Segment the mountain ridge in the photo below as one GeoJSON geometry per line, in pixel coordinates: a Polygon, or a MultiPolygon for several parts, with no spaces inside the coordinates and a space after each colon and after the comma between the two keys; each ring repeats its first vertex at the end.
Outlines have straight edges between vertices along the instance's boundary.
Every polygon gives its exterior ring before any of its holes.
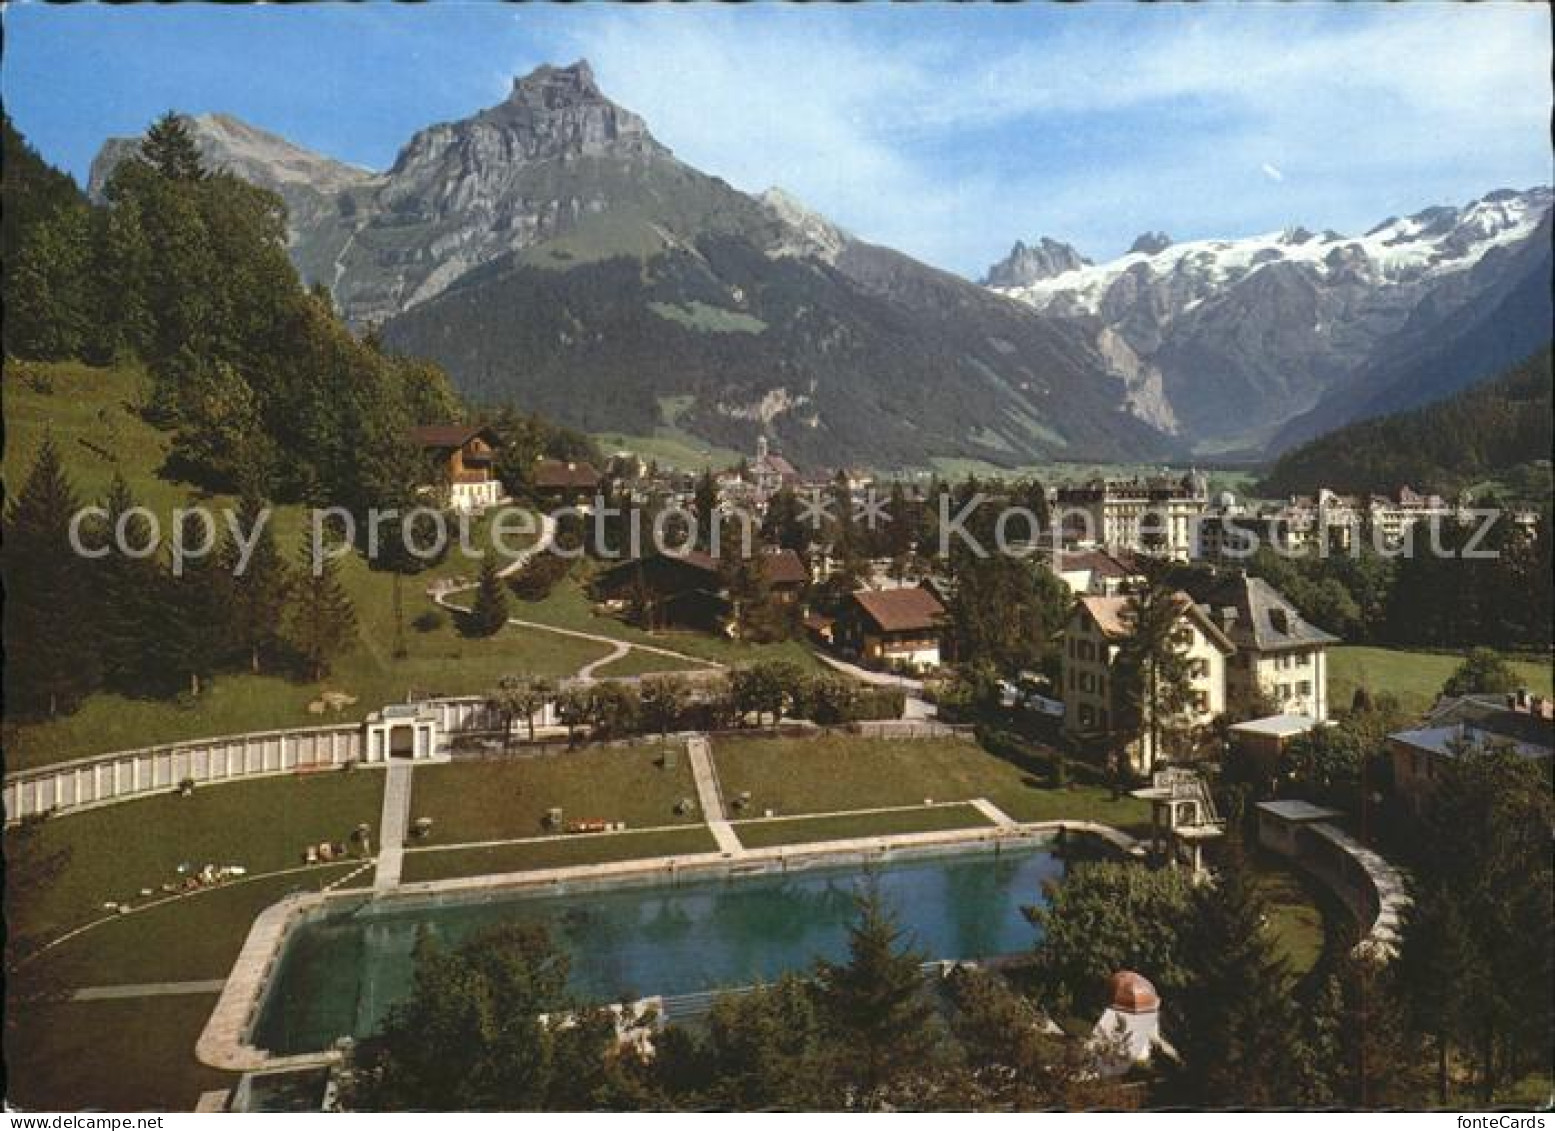
{"type": "MultiPolygon", "coordinates": [[[[677,159],[637,115],[602,94],[586,61],[519,76],[505,101],[456,121],[431,124],[412,135],[383,174],[353,173],[336,192],[317,191],[261,171],[293,207],[290,251],[306,280],[326,286],[355,326],[380,325],[387,344],[440,361],[463,391],[487,399],[517,398],[570,425],[630,434],[674,426],[716,443],[747,449],[762,432],[807,463],[926,466],[936,456],[963,456],[1010,464],[1050,458],[1159,459],[1177,451],[1174,442],[1130,410],[1126,377],[1074,327],[896,252],[862,242],[781,190],[753,197],[677,159]]],[[[201,117],[202,153],[221,168],[221,143],[201,117]]]]}
{"type": "MultiPolygon", "coordinates": [[[[1145,233],[1123,257],[996,289],[1039,310],[1079,321],[1122,340],[1159,395],[1162,419],[1174,418],[1178,434],[1204,452],[1276,450],[1363,412],[1422,402],[1405,383],[1386,395],[1383,373],[1402,355],[1432,350],[1458,333],[1458,322],[1505,289],[1506,276],[1485,268],[1512,264],[1517,250],[1546,246],[1552,195],[1548,185],[1524,190],[1497,189],[1461,206],[1432,206],[1406,217],[1391,217],[1357,238],[1296,227],[1249,237],[1172,242],[1161,233],[1145,233]],[[1391,398],[1367,406],[1367,394],[1391,398]]],[[[1431,379],[1437,395],[1447,393],[1511,360],[1503,350],[1479,363],[1460,355],[1446,375],[1431,379]]],[[[1512,336],[1519,356],[1548,339],[1549,317],[1530,302],[1512,336]]]]}

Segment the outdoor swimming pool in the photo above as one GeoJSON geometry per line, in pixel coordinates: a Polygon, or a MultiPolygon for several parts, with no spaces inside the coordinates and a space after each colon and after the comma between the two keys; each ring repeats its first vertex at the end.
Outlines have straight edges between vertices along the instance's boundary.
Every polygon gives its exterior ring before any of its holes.
{"type": "MultiPolygon", "coordinates": [[[[843,958],[863,870],[857,863],[754,876],[683,879],[677,884],[580,889],[562,894],[493,893],[475,901],[402,900],[340,907],[293,930],[266,995],[252,1043],[277,1055],[318,1051],[342,1036],[369,1036],[391,1006],[407,996],[412,985],[413,947],[423,929],[450,946],[500,922],[545,922],[572,959],[572,988],[584,999],[619,1002],[651,995],[671,996],[751,984],[808,967],[816,957],[843,958]]],[[[1037,936],[1020,909],[1043,901],[1043,884],[1063,876],[1066,864],[1052,845],[1035,845],[902,858],[875,867],[879,889],[917,949],[930,959],[990,957],[1029,950],[1037,936]]]]}

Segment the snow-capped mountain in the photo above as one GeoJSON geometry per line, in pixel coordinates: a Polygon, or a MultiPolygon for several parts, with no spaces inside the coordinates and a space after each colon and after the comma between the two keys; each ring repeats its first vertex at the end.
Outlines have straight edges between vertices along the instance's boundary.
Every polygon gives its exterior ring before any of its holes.
{"type": "MultiPolygon", "coordinates": [[[[1461,207],[1434,207],[1404,218],[1390,218],[1359,237],[1296,228],[1247,238],[1173,243],[1161,233],[1146,233],[1123,257],[993,288],[1046,313],[1086,322],[1114,354],[1120,343],[1136,360],[1135,382],[1159,389],[1151,420],[1175,420],[1179,433],[1205,450],[1258,447],[1287,423],[1335,395],[1353,377],[1382,364],[1404,334],[1418,351],[1422,333],[1452,333],[1457,313],[1482,304],[1530,266],[1525,261],[1547,247],[1552,190],[1541,186],[1525,191],[1499,190],[1461,207]]],[[[1548,318],[1539,331],[1548,338],[1548,318]]]]}

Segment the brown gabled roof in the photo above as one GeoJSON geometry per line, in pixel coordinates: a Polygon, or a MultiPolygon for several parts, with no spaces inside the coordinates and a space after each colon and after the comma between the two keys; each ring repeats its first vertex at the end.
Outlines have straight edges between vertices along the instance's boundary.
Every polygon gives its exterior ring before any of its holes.
{"type": "Polygon", "coordinates": [[[533,485],[539,488],[560,489],[578,488],[593,489],[599,485],[601,474],[589,461],[574,462],[546,459],[536,461],[532,476],[533,485]]]}
{"type": "MultiPolygon", "coordinates": [[[[1133,629],[1125,614],[1131,598],[1123,596],[1084,596],[1077,600],[1097,625],[1103,636],[1113,640],[1125,639],[1132,635],[1133,629]]],[[[1229,654],[1235,651],[1235,646],[1225,633],[1214,623],[1203,608],[1195,604],[1185,592],[1178,591],[1174,596],[1183,614],[1193,621],[1222,653],[1229,654]]]]}
{"type": "Polygon", "coordinates": [[[809,572],[800,556],[793,549],[783,549],[772,552],[764,553],[760,557],[762,573],[768,584],[806,584],[809,580],[809,572]]]}
{"type": "Polygon", "coordinates": [[[852,599],[881,631],[894,632],[936,629],[940,627],[946,610],[932,592],[920,587],[883,590],[862,590],[852,593],[852,599]]]}
{"type": "Polygon", "coordinates": [[[1064,572],[1088,571],[1098,576],[1118,580],[1144,575],[1132,561],[1126,561],[1115,555],[1101,550],[1069,551],[1059,550],[1055,556],[1055,569],[1064,572]]]}
{"type": "Polygon", "coordinates": [[[478,424],[440,424],[420,426],[411,429],[410,438],[423,449],[444,450],[460,448],[474,438],[481,435],[494,445],[499,439],[494,431],[487,426],[478,424]]]}

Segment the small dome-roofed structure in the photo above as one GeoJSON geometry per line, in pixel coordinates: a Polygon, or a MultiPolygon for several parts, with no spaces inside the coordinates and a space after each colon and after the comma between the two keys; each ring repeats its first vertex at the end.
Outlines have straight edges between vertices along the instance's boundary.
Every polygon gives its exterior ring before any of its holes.
{"type": "Polygon", "coordinates": [[[1117,1011],[1133,1014],[1159,1011],[1160,1000],[1154,987],[1148,979],[1135,972],[1125,970],[1113,974],[1109,980],[1111,1007],[1117,1011]]]}

